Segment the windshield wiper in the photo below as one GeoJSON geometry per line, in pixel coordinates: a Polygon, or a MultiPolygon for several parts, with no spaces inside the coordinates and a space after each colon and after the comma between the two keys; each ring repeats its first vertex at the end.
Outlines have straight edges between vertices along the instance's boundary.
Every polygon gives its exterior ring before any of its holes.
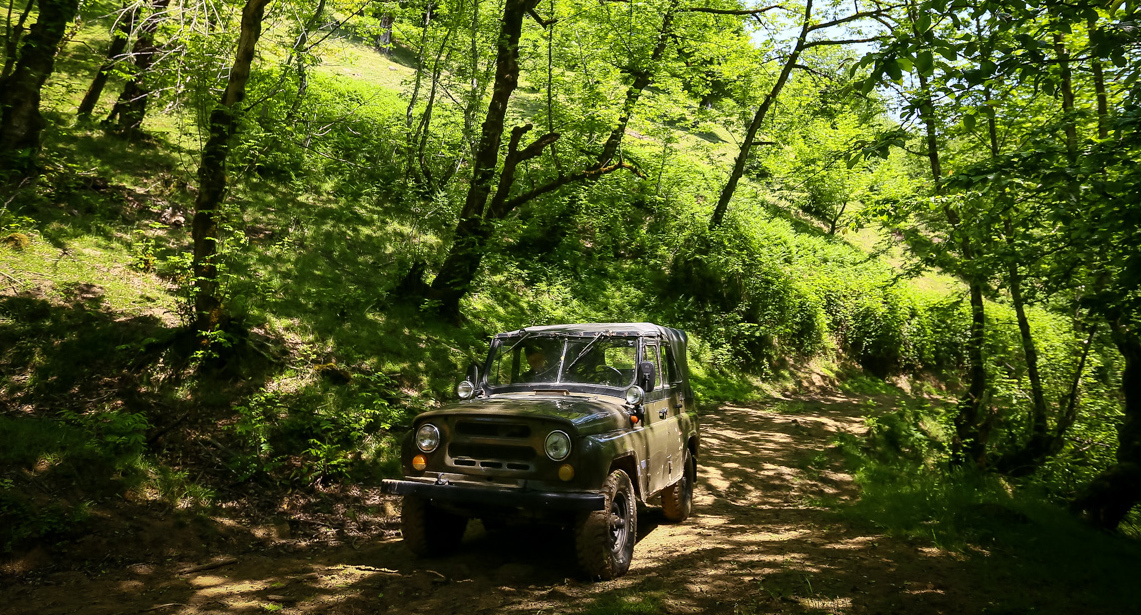
{"type": "Polygon", "coordinates": [[[569,372],[570,369],[576,364],[578,360],[584,356],[594,343],[598,341],[602,336],[601,332],[594,337],[594,338],[590,340],[578,355],[567,365],[562,370],[564,374],[569,372]]]}
{"type": "Polygon", "coordinates": [[[534,335],[532,332],[527,332],[522,336],[520,337],[518,341],[514,343],[511,347],[507,349],[508,353],[512,352],[517,346],[534,335]]]}

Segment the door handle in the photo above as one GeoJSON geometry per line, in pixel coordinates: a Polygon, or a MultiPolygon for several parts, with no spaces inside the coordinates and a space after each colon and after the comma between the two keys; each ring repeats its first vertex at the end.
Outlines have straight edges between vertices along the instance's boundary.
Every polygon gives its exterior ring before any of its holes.
{"type": "Polygon", "coordinates": [[[658,414],[659,412],[659,417],[663,419],[667,416],[668,410],[665,408],[660,408],[658,414]]]}

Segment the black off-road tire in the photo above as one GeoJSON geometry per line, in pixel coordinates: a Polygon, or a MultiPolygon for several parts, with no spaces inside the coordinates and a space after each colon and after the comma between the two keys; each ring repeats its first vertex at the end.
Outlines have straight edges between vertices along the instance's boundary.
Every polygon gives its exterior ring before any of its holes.
{"type": "Polygon", "coordinates": [[[630,566],[637,534],[637,505],[633,486],[627,474],[621,470],[615,470],[608,476],[601,489],[605,499],[604,509],[581,514],[575,524],[575,546],[579,565],[590,578],[600,580],[610,580],[626,574],[630,566]]]}
{"type": "Polygon", "coordinates": [[[412,495],[404,495],[401,513],[401,530],[404,543],[413,554],[421,557],[442,555],[455,549],[459,544],[466,529],[467,518],[438,509],[425,499],[412,495]]]}
{"type": "Polygon", "coordinates": [[[662,492],[661,499],[664,515],[669,520],[675,522],[683,522],[691,515],[693,507],[693,494],[696,481],[696,460],[687,449],[684,456],[684,462],[685,466],[681,478],[662,492]]]}

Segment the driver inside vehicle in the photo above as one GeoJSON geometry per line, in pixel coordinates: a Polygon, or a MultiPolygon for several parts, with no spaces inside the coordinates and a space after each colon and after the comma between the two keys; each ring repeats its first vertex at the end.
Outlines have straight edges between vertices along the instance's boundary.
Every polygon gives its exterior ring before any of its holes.
{"type": "Polygon", "coordinates": [[[556,375],[558,362],[551,360],[546,350],[538,345],[529,345],[524,348],[524,353],[529,369],[520,375],[519,380],[525,382],[527,381],[536,382],[554,381],[556,375]]]}

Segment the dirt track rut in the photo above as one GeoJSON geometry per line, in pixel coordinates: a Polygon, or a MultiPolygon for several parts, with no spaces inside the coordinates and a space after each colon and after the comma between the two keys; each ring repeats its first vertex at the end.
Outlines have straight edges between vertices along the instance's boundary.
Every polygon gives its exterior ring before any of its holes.
{"type": "Polygon", "coordinates": [[[957,564],[949,555],[855,529],[820,504],[822,498],[855,498],[855,487],[832,443],[839,431],[857,434],[863,431],[862,399],[826,396],[764,404],[754,407],[725,406],[703,418],[695,517],[680,525],[668,524],[656,507],[642,510],[633,566],[628,576],[608,583],[584,583],[576,570],[571,542],[567,534],[540,528],[511,528],[489,533],[473,521],[458,554],[435,560],[412,560],[394,535],[357,539],[337,548],[309,547],[285,540],[265,551],[212,554],[237,559],[236,563],[197,572],[183,572],[200,561],[142,562],[90,576],[79,572],[55,574],[42,585],[12,585],[0,590],[0,612],[16,614],[195,615],[210,613],[354,614],[397,613],[455,614],[510,613],[951,613],[977,610],[955,579],[957,564]]]}

